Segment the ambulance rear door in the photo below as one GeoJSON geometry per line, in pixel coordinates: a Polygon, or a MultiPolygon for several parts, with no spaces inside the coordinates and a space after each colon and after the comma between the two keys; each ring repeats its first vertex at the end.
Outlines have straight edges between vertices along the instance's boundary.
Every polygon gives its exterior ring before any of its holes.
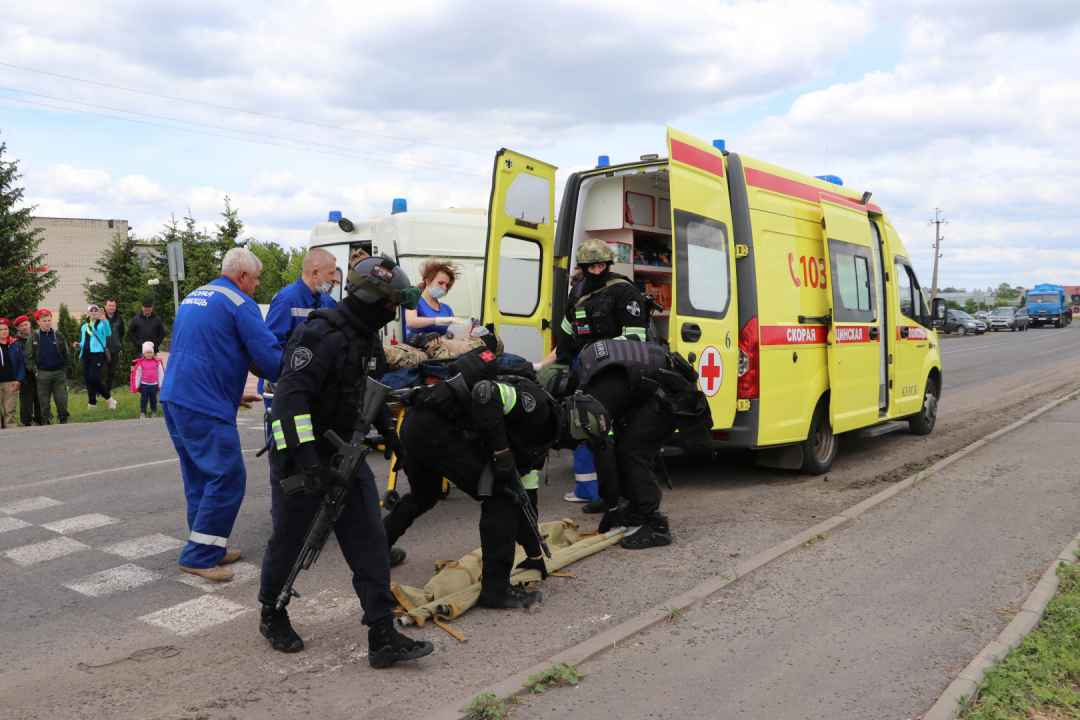
{"type": "Polygon", "coordinates": [[[831,289],[829,299],[832,321],[828,351],[831,398],[831,418],[834,432],[839,433],[874,424],[879,420],[879,389],[881,365],[880,345],[881,333],[877,284],[880,271],[876,266],[872,234],[866,210],[854,201],[840,204],[821,199],[823,230],[831,289]]]}
{"type": "Polygon", "coordinates": [[[670,319],[669,339],[673,348],[694,364],[699,373],[699,386],[709,399],[714,428],[731,428],[735,418],[738,371],[739,334],[737,296],[735,281],[735,247],[731,238],[732,220],[724,156],[722,151],[669,127],[667,135],[675,264],[674,271],[674,299],[670,319]]]}
{"type": "Polygon", "coordinates": [[[496,334],[503,340],[506,352],[522,356],[533,363],[542,360],[551,349],[551,320],[553,285],[555,217],[554,192],[556,167],[503,148],[496,154],[489,211],[483,288],[482,319],[484,323],[494,323],[496,334]]]}

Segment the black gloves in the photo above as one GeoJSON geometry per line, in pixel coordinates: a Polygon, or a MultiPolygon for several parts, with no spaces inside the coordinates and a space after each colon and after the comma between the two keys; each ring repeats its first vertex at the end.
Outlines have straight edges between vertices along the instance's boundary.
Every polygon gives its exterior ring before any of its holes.
{"type": "Polygon", "coordinates": [[[534,559],[528,557],[517,565],[515,569],[538,570],[541,572],[542,580],[547,579],[548,575],[548,571],[543,557],[534,559]]]}
{"type": "Polygon", "coordinates": [[[397,471],[401,466],[405,457],[405,446],[394,429],[388,429],[382,433],[384,449],[384,459],[388,461],[391,459],[392,455],[396,455],[396,462],[391,470],[397,471]]]}
{"type": "Polygon", "coordinates": [[[615,510],[605,510],[598,526],[598,532],[602,534],[606,533],[614,527],[630,525],[629,504],[626,500],[620,500],[615,510]]]}
{"type": "Polygon", "coordinates": [[[494,470],[496,479],[502,481],[506,485],[517,478],[516,465],[516,461],[512,451],[508,449],[494,456],[494,470]]]}
{"type": "Polygon", "coordinates": [[[323,466],[316,465],[304,469],[302,473],[303,489],[305,494],[311,496],[319,496],[326,495],[337,481],[337,476],[331,469],[323,466]]]}

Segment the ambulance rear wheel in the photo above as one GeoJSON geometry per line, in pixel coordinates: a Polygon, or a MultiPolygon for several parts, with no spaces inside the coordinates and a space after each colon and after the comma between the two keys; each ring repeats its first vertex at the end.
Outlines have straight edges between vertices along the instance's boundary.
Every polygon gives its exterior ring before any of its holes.
{"type": "Polygon", "coordinates": [[[908,422],[910,430],[913,435],[923,436],[931,434],[936,423],[937,407],[937,390],[935,382],[931,378],[927,378],[922,409],[919,413],[911,417],[908,422]]]}
{"type": "Polygon", "coordinates": [[[828,399],[824,398],[819,403],[810,426],[808,438],[802,443],[803,457],[802,472],[812,475],[821,475],[829,470],[837,454],[837,441],[832,429],[829,416],[828,399]]]}

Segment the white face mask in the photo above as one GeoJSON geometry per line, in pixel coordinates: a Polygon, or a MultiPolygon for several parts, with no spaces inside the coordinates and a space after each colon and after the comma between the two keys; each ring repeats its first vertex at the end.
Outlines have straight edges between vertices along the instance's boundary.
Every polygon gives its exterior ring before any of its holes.
{"type": "Polygon", "coordinates": [[[333,287],[332,281],[325,281],[320,284],[316,285],[314,292],[324,294],[329,294],[333,287]]]}
{"type": "Polygon", "coordinates": [[[443,287],[433,285],[429,287],[430,294],[436,299],[440,299],[445,296],[447,291],[443,287]]]}

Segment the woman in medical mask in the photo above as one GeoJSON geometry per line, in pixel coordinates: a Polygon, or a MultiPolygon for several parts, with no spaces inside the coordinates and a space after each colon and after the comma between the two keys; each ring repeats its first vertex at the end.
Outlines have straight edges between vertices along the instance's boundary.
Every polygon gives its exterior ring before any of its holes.
{"type": "Polygon", "coordinates": [[[406,337],[416,334],[431,332],[445,333],[447,326],[456,323],[468,323],[468,319],[455,317],[449,305],[441,301],[453,286],[454,282],[461,276],[461,269],[447,260],[432,258],[424,263],[420,269],[421,280],[417,285],[422,291],[421,300],[415,310],[405,310],[405,320],[407,328],[406,337]]]}

